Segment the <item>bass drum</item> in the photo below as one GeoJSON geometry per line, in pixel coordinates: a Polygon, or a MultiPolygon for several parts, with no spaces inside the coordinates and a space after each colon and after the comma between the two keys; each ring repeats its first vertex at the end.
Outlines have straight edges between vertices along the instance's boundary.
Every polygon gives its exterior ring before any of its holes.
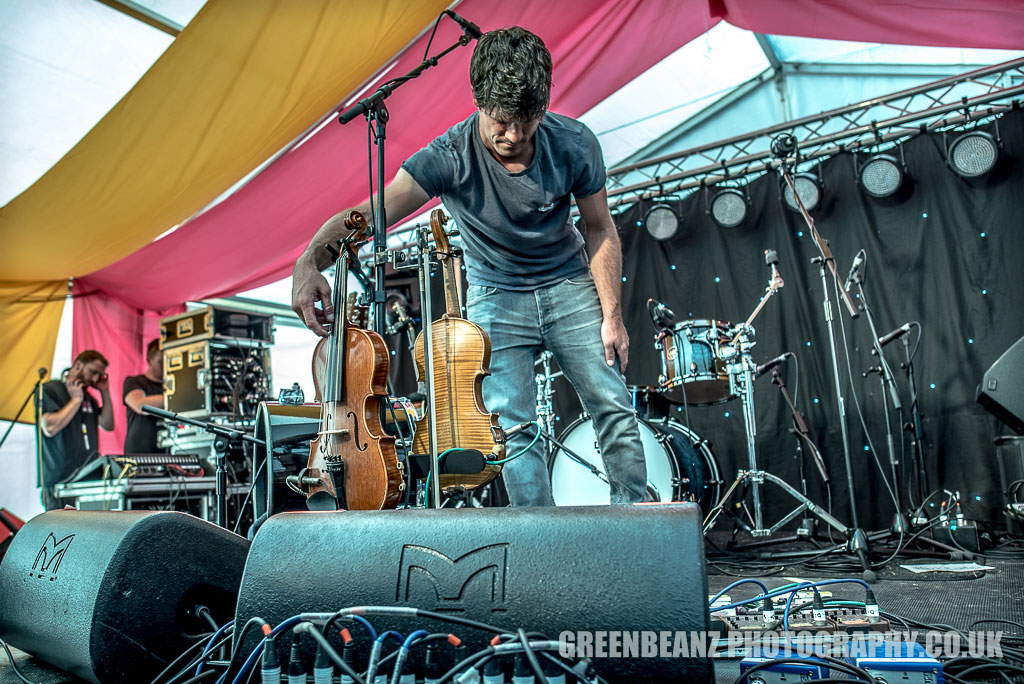
{"type": "MultiPolygon", "coordinates": [[[[654,501],[691,501],[699,504],[706,514],[718,504],[722,482],[717,462],[708,442],[680,423],[668,419],[657,421],[638,421],[647,469],[648,491],[654,501]]],[[[606,505],[610,503],[610,488],[605,479],[605,469],[591,418],[586,416],[569,425],[559,438],[563,445],[598,469],[600,476],[561,449],[555,452],[549,465],[553,497],[557,506],[606,505]]]]}

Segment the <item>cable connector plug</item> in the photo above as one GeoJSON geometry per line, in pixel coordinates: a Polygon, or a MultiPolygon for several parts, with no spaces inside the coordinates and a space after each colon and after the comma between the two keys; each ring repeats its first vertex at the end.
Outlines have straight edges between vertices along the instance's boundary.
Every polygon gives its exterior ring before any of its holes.
{"type": "Polygon", "coordinates": [[[297,632],[293,638],[290,651],[287,679],[289,684],[306,684],[306,674],[302,660],[301,646],[299,634],[297,632]]]}
{"type": "Polygon", "coordinates": [[[865,613],[869,622],[878,622],[880,619],[880,610],[872,590],[868,588],[865,595],[865,613]]]}
{"type": "MultiPolygon", "coordinates": [[[[343,643],[343,647],[341,655],[343,661],[350,666],[353,670],[358,672],[360,670],[355,665],[355,642],[351,635],[347,629],[341,629],[340,633],[343,643]]],[[[340,684],[354,684],[355,679],[343,670],[340,676],[340,684]]]]}
{"type": "Polygon", "coordinates": [[[825,625],[827,621],[824,604],[821,596],[816,587],[813,591],[812,606],[812,615],[814,624],[818,626],[825,625]]]}
{"type": "Polygon", "coordinates": [[[261,678],[262,684],[281,684],[281,668],[276,649],[276,640],[272,633],[271,625],[263,625],[262,627],[265,637],[264,647],[262,655],[261,678]]]}
{"type": "Polygon", "coordinates": [[[776,619],[776,614],[774,604],[771,598],[763,598],[762,621],[765,627],[769,626],[775,623],[776,619]]]}

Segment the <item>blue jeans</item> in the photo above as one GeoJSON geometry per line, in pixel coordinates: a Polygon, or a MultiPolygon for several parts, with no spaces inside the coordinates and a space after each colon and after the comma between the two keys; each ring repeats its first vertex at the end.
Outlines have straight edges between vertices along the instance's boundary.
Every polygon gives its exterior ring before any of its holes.
{"type": "MultiPolygon", "coordinates": [[[[491,375],[483,381],[482,393],[487,410],[500,414],[500,424],[505,428],[536,419],[535,361],[541,348],[549,348],[562,371],[575,388],[587,413],[592,417],[611,486],[611,504],[622,504],[643,501],[646,489],[646,466],[637,422],[617,360],[615,367],[606,364],[601,336],[602,313],[598,294],[590,273],[533,291],[514,291],[471,284],[467,292],[467,316],[486,331],[492,344],[491,375]]],[[[502,472],[512,506],[554,505],[543,440],[539,440],[528,452],[506,464],[502,472]]],[[[528,445],[536,432],[531,429],[513,436],[506,445],[509,455],[528,445]]]]}

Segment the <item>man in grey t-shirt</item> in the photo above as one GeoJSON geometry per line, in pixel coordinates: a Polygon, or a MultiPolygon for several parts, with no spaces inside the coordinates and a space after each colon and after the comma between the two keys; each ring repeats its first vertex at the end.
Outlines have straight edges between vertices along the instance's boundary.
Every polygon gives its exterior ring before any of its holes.
{"type": "MultiPolygon", "coordinates": [[[[467,316],[486,330],[492,343],[491,376],[484,381],[483,392],[487,410],[499,413],[505,427],[535,419],[534,360],[542,348],[550,349],[593,420],[611,489],[610,503],[630,503],[645,499],[646,472],[639,432],[622,375],[628,360],[628,337],[620,314],[621,250],[607,204],[603,158],[595,135],[580,122],[547,111],[551,81],[551,56],[539,37],[523,28],[515,27],[488,32],[478,40],[470,66],[470,79],[477,111],[408,159],[385,190],[388,225],[400,221],[434,197],[440,197],[461,230],[470,286],[467,296],[467,316]],[[573,196],[586,226],[585,240],[570,221],[570,203],[573,196]]],[[[322,245],[342,237],[344,211],[323,224],[294,268],[292,307],[316,334],[326,335],[323,323],[334,319],[329,286],[320,271],[330,265],[322,245]]],[[[504,467],[504,480],[513,506],[552,504],[552,495],[542,445],[536,444],[504,467]]],[[[533,435],[525,433],[510,439],[509,454],[526,447],[533,435]]],[[[370,201],[354,209],[369,216],[370,201]]],[[[580,478],[594,477],[581,468],[580,478]]]]}

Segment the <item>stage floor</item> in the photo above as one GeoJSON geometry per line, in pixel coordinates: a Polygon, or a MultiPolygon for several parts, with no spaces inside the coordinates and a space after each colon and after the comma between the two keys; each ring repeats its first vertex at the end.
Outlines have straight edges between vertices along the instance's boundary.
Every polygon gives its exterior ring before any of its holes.
{"type": "MultiPolygon", "coordinates": [[[[917,575],[898,567],[902,564],[913,564],[932,561],[915,560],[893,562],[872,586],[881,610],[926,623],[942,623],[966,631],[975,620],[995,618],[1020,620],[1020,607],[1024,601],[1024,560],[1006,560],[986,558],[984,565],[994,566],[994,570],[966,573],[935,572],[917,575]]],[[[15,657],[24,675],[35,684],[70,684],[84,681],[61,673],[32,657],[16,650],[15,657]]],[[[769,588],[780,587],[794,579],[809,580],[834,579],[843,575],[832,573],[813,575],[788,567],[779,573],[760,577],[769,588]]],[[[728,684],[739,674],[739,660],[715,659],[716,682],[728,684]]],[[[721,574],[724,568],[709,566],[709,591],[715,593],[746,574],[729,575],[721,574]]],[[[829,586],[835,597],[863,601],[864,589],[857,584],[829,586]]],[[[0,684],[20,684],[5,656],[0,656],[0,684]]],[[[729,592],[734,600],[754,596],[759,590],[754,584],[729,592]]],[[[1009,625],[986,625],[978,629],[997,629],[1019,634],[1009,625]]]]}

